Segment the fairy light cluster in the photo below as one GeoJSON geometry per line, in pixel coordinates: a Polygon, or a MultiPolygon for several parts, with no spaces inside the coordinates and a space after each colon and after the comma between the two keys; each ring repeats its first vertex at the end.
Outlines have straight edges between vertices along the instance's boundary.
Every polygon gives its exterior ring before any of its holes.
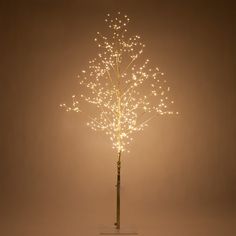
{"type": "Polygon", "coordinates": [[[144,129],[152,119],[158,115],[175,114],[179,113],[171,111],[167,108],[174,102],[168,96],[170,90],[164,77],[164,73],[160,72],[158,68],[151,68],[149,59],[142,60],[138,60],[143,52],[145,45],[140,40],[140,35],[128,36],[127,27],[130,21],[127,15],[122,16],[119,11],[117,15],[114,19],[108,13],[105,20],[109,30],[106,36],[98,32],[94,40],[97,45],[99,50],[96,58],[89,61],[88,69],[84,70],[78,75],[80,88],[79,91],[85,91],[81,94],[72,96],[72,105],[61,104],[60,106],[67,110],[65,111],[86,112],[86,103],[94,105],[97,109],[95,115],[87,114],[89,119],[87,125],[96,131],[99,130],[104,131],[109,137],[112,143],[112,147],[119,152],[127,151],[127,146],[133,139],[133,134],[144,129]],[[85,109],[82,109],[83,105],[85,109]]]}

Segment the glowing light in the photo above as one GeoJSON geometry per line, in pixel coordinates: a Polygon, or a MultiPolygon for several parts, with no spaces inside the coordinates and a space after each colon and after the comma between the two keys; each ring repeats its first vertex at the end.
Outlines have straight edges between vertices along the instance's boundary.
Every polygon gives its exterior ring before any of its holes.
{"type": "Polygon", "coordinates": [[[116,18],[112,19],[108,13],[105,21],[108,26],[109,33],[105,37],[98,31],[97,36],[94,40],[97,45],[99,50],[98,57],[90,60],[87,69],[80,72],[79,79],[80,93],[78,97],[75,95],[72,96],[72,106],[68,106],[64,104],[59,105],[69,111],[82,112],[87,113],[87,107],[82,109],[84,102],[94,105],[97,110],[94,114],[87,114],[89,119],[87,124],[91,129],[104,131],[109,137],[112,143],[112,146],[118,153],[127,150],[127,145],[131,143],[133,134],[144,129],[152,119],[158,115],[165,115],[178,114],[178,112],[168,111],[168,106],[174,102],[167,96],[171,88],[166,85],[166,80],[163,79],[164,73],[159,71],[158,66],[154,70],[149,67],[149,58],[142,63],[138,60],[143,52],[145,45],[140,40],[140,36],[129,36],[127,32],[127,26],[130,20],[126,15],[122,16],[119,11],[116,18]]]}

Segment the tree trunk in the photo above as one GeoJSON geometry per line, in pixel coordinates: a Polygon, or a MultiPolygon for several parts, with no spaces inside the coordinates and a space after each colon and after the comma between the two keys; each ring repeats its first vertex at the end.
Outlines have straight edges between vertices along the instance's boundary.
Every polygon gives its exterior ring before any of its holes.
{"type": "Polygon", "coordinates": [[[116,221],[115,223],[116,229],[120,229],[120,177],[121,161],[121,152],[120,150],[118,154],[117,169],[117,178],[116,191],[117,195],[116,208],[116,221]]]}

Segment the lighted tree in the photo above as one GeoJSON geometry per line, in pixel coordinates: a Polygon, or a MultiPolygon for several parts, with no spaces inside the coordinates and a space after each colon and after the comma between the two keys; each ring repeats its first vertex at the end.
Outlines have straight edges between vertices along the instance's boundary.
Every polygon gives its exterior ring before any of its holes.
{"type": "Polygon", "coordinates": [[[127,150],[127,147],[133,139],[133,134],[143,130],[148,124],[148,122],[158,115],[175,114],[167,108],[173,101],[169,99],[168,94],[170,90],[162,73],[156,66],[154,69],[149,66],[149,59],[139,60],[146,45],[140,41],[140,35],[129,36],[127,32],[127,26],[130,20],[127,15],[122,16],[118,11],[118,15],[113,20],[108,13],[105,20],[109,28],[106,36],[97,31],[97,37],[93,40],[97,43],[99,51],[97,57],[89,61],[88,69],[82,70],[79,76],[80,94],[72,96],[72,105],[61,104],[60,107],[65,107],[67,111],[85,112],[89,118],[87,125],[94,130],[104,131],[109,137],[112,143],[112,146],[116,151],[118,155],[117,168],[117,195],[116,228],[120,229],[120,178],[121,154],[127,150]],[[89,111],[88,104],[92,105],[93,109],[89,111]]]}

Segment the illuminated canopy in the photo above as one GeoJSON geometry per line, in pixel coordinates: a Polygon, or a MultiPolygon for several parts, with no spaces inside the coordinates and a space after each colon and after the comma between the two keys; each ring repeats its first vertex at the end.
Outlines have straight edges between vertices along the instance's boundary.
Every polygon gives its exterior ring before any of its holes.
{"type": "Polygon", "coordinates": [[[97,37],[93,40],[97,43],[98,49],[97,57],[89,61],[88,69],[82,71],[78,76],[80,89],[83,93],[72,96],[72,105],[61,104],[60,107],[65,107],[67,111],[83,112],[87,113],[87,106],[82,102],[86,102],[96,107],[96,114],[87,114],[89,119],[87,125],[94,130],[99,130],[103,131],[110,137],[113,147],[119,154],[127,149],[127,145],[133,140],[132,135],[136,132],[143,130],[151,119],[158,115],[173,114],[175,113],[169,110],[169,105],[174,102],[169,99],[168,95],[170,88],[167,84],[163,74],[157,67],[151,68],[149,59],[143,59],[142,56],[145,45],[140,40],[140,35],[129,36],[127,30],[127,26],[130,20],[127,15],[122,16],[118,11],[118,15],[113,20],[108,13],[105,21],[108,26],[108,33],[105,35],[97,31],[97,37]]]}

